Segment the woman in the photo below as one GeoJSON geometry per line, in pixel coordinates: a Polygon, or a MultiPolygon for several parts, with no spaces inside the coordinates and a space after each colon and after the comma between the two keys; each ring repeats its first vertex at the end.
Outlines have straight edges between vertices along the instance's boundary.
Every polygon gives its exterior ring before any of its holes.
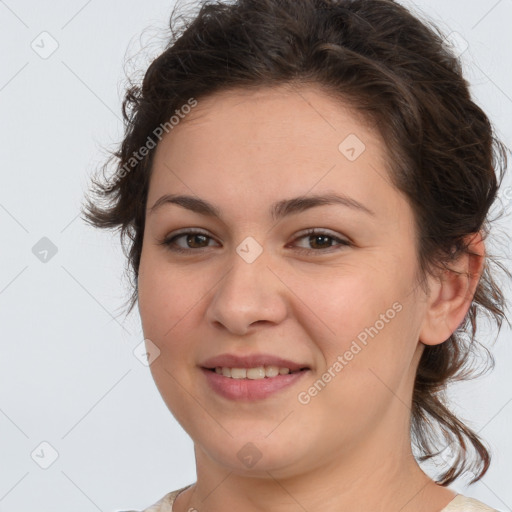
{"type": "Polygon", "coordinates": [[[194,441],[198,482],[168,494],[146,511],[286,510],[442,512],[494,510],[447,488],[458,477],[472,473],[477,482],[489,468],[490,455],[482,440],[446,407],[444,393],[448,380],[462,379],[475,346],[477,308],[487,312],[501,327],[505,305],[486,253],[487,214],[497,194],[506,164],[504,146],[496,139],[489,120],[471,98],[457,60],[444,45],[442,36],[392,0],[240,0],[222,4],[204,4],[197,15],[175,33],[166,50],[151,64],[140,87],[129,88],[125,100],[126,135],[116,155],[117,172],[107,181],[94,180],[95,200],[88,199],[84,213],[91,224],[105,228],[119,227],[130,239],[129,261],[135,280],[130,309],[138,302],[151,372],[167,407],[194,441]],[[448,446],[454,454],[435,481],[417,463],[432,459],[448,446]]]}

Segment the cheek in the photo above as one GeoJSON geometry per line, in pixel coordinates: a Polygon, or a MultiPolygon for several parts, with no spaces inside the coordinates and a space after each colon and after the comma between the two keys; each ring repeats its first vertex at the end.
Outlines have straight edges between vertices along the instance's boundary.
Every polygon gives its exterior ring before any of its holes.
{"type": "Polygon", "coordinates": [[[159,346],[169,337],[173,335],[179,325],[200,301],[205,289],[204,275],[199,272],[185,272],[178,267],[167,264],[162,256],[151,251],[143,252],[139,269],[138,290],[138,301],[141,320],[145,336],[156,342],[159,346]]]}
{"type": "Polygon", "coordinates": [[[319,348],[322,358],[319,364],[318,373],[328,372],[326,379],[338,382],[332,387],[357,398],[363,388],[365,392],[374,393],[377,387],[385,388],[379,381],[379,377],[392,388],[396,388],[405,374],[410,370],[412,358],[417,346],[417,337],[420,318],[418,304],[412,291],[413,275],[412,268],[395,263],[395,268],[388,267],[387,273],[365,265],[365,271],[352,269],[344,275],[325,280],[316,279],[306,283],[297,281],[294,286],[298,296],[307,297],[307,305],[316,315],[309,314],[309,336],[319,348]]]}
{"type": "Polygon", "coordinates": [[[196,411],[198,405],[191,399],[194,387],[185,368],[194,363],[194,348],[193,341],[194,329],[191,323],[195,312],[194,306],[198,306],[202,296],[201,289],[196,287],[200,280],[190,273],[185,276],[176,267],[163,263],[160,255],[149,252],[143,252],[139,269],[138,292],[139,310],[144,336],[159,348],[159,355],[150,366],[152,377],[166,405],[180,424],[188,425],[189,420],[187,411],[196,411]]]}
{"type": "Polygon", "coordinates": [[[389,331],[389,326],[399,320],[399,311],[402,307],[403,295],[401,283],[391,281],[385,277],[385,273],[381,272],[361,271],[351,271],[337,277],[332,275],[323,280],[317,278],[304,281],[298,281],[293,285],[293,289],[299,297],[306,297],[305,304],[317,318],[317,336],[321,335],[335,350],[348,349],[351,340],[358,339],[362,342],[371,334],[375,334],[375,329],[380,332],[389,331]]]}

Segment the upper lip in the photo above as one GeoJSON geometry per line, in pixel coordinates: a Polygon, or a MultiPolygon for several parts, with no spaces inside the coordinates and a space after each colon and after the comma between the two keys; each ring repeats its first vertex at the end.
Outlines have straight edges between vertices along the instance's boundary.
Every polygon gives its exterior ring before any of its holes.
{"type": "Polygon", "coordinates": [[[297,371],[305,368],[309,368],[307,364],[302,364],[268,354],[256,354],[244,356],[239,356],[232,354],[222,354],[203,361],[200,366],[210,369],[218,367],[239,368],[251,368],[263,366],[276,366],[280,368],[287,368],[291,371],[297,371]]]}

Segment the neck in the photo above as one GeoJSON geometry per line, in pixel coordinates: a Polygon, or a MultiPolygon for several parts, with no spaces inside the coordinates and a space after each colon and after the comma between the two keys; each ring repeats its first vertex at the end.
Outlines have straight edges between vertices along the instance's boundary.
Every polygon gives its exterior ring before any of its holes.
{"type": "Polygon", "coordinates": [[[325,512],[338,512],[342,510],[384,512],[437,512],[443,509],[456,494],[452,491],[438,485],[423,472],[411,453],[409,436],[404,436],[401,441],[379,438],[365,439],[364,446],[355,446],[342,457],[338,454],[330,460],[323,460],[322,466],[292,474],[284,469],[266,468],[250,476],[238,473],[216,463],[196,445],[197,483],[177,498],[173,510],[180,512],[192,510],[207,512],[230,509],[258,512],[271,510],[275,512],[294,510],[321,510],[325,512]]]}

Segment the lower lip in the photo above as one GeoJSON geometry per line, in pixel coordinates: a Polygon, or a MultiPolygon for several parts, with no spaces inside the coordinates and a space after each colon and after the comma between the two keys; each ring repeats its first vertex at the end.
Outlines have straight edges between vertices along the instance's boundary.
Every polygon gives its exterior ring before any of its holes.
{"type": "Polygon", "coordinates": [[[305,370],[294,373],[267,378],[259,379],[235,379],[218,374],[214,371],[203,368],[201,369],[206,377],[208,383],[213,390],[225,398],[232,400],[239,400],[252,401],[264,399],[279,391],[296,383],[306,375],[309,370],[305,370]]]}

